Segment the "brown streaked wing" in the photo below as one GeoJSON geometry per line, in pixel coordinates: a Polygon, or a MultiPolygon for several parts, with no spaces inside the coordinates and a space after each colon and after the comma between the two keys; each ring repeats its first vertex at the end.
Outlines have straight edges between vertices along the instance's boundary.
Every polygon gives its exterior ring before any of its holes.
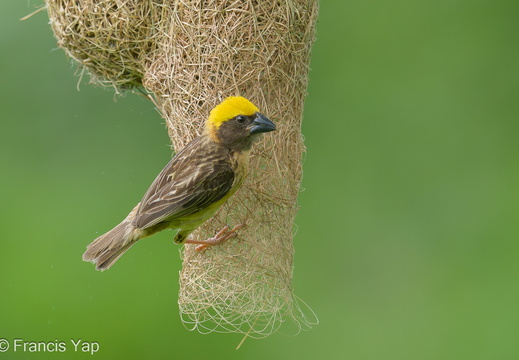
{"type": "Polygon", "coordinates": [[[150,227],[162,221],[187,216],[205,208],[224,197],[232,187],[235,176],[226,159],[226,153],[217,148],[204,146],[192,148],[190,143],[171,161],[155,180],[141,202],[139,210],[132,223],[142,229],[150,227]],[[173,172],[174,176],[169,177],[173,172]]]}
{"type": "Polygon", "coordinates": [[[141,201],[141,205],[142,204],[146,203],[150,197],[157,193],[162,188],[171,180],[170,175],[174,175],[177,171],[175,171],[179,168],[181,169],[186,167],[187,163],[189,163],[189,159],[192,155],[196,153],[196,148],[199,147],[202,139],[201,137],[195,139],[191,142],[186,145],[182,150],[175,155],[157,176],[146,192],[141,201]]]}

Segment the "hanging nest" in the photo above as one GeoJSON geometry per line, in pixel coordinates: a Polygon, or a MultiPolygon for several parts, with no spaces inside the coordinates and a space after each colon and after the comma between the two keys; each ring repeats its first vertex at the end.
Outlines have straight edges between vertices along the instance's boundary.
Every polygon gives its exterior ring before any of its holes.
{"type": "Polygon", "coordinates": [[[307,328],[315,321],[306,317],[292,290],[294,219],[298,208],[296,202],[302,174],[301,162],[304,149],[301,132],[303,105],[307,87],[310,55],[318,9],[318,0],[248,1],[201,0],[137,1],[47,0],[47,8],[58,43],[73,58],[89,71],[94,82],[121,88],[141,85],[154,96],[154,101],[167,123],[173,146],[178,150],[199,135],[210,110],[227,96],[240,95],[250,99],[261,111],[275,122],[278,130],[255,145],[252,150],[250,172],[242,188],[220,210],[214,217],[192,234],[200,238],[212,237],[225,225],[247,224],[235,239],[197,254],[192,245],[183,246],[183,266],[180,276],[179,306],[182,320],[189,328],[204,331],[240,332],[252,337],[268,336],[289,317],[300,328],[307,328]]]}
{"type": "Polygon", "coordinates": [[[76,61],[82,70],[87,70],[91,77],[91,83],[123,90],[141,85],[147,56],[155,50],[159,37],[163,36],[160,26],[161,20],[166,14],[162,12],[165,8],[163,1],[111,0],[47,0],[47,9],[53,31],[60,47],[64,49],[68,56],[76,61]]]}

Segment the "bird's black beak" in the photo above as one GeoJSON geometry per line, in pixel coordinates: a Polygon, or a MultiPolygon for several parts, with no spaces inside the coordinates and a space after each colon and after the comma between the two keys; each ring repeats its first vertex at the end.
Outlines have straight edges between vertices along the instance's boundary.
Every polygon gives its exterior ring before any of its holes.
{"type": "Polygon", "coordinates": [[[269,132],[275,130],[276,130],[276,125],[266,117],[260,113],[256,113],[256,117],[253,121],[252,123],[252,127],[250,129],[250,133],[251,135],[260,133],[269,132]]]}

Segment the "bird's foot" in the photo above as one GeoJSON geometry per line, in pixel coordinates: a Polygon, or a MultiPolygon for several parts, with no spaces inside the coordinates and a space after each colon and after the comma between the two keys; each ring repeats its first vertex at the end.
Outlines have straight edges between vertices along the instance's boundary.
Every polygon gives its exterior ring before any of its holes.
{"type": "Polygon", "coordinates": [[[244,227],[244,225],[240,224],[231,229],[229,226],[226,226],[213,237],[205,240],[188,239],[184,242],[192,244],[197,244],[199,245],[194,249],[198,252],[200,252],[211,246],[219,245],[222,244],[228,240],[233,238],[237,236],[237,231],[244,227]]]}

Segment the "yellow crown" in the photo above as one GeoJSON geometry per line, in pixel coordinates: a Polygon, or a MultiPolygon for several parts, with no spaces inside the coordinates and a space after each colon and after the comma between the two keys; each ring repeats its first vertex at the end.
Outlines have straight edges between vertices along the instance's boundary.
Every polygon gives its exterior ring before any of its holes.
{"type": "Polygon", "coordinates": [[[234,97],[229,97],[224,100],[211,111],[207,123],[213,127],[217,129],[222,123],[235,117],[241,115],[250,116],[259,111],[257,107],[244,97],[238,96],[232,96],[234,97]]]}

